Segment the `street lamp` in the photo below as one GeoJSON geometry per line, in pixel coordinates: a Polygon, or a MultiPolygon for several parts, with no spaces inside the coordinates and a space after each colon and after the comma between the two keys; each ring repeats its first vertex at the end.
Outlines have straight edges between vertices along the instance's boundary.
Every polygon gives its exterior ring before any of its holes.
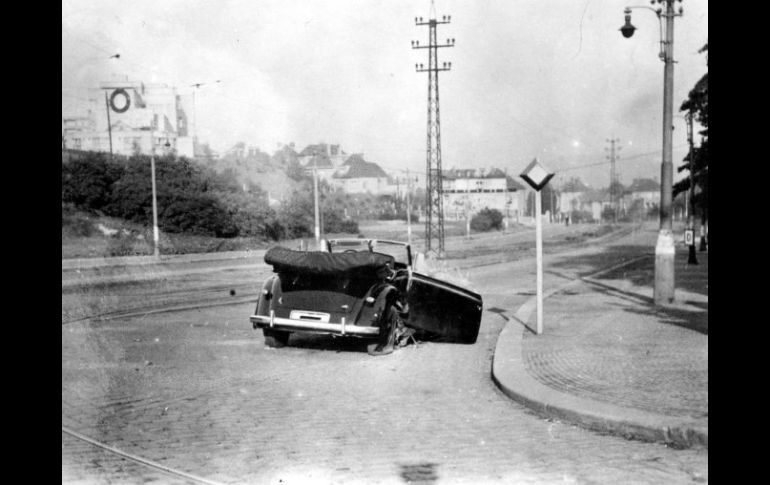
{"type": "Polygon", "coordinates": [[[313,163],[313,168],[306,168],[306,170],[312,170],[314,191],[314,234],[317,247],[320,243],[320,236],[321,230],[318,189],[318,175],[317,156],[315,153],[312,157],[313,163]]]}
{"type": "Polygon", "coordinates": [[[674,3],[678,0],[651,0],[651,4],[665,4],[665,13],[662,8],[653,9],[645,6],[629,6],[624,9],[625,23],[619,30],[625,38],[630,38],[636,29],[631,23],[631,9],[640,8],[652,10],[659,19],[660,31],[660,51],[659,56],[664,63],[663,137],[663,147],[661,173],[660,228],[655,251],[655,268],[654,301],[655,305],[663,305],[674,302],[674,274],[675,246],[672,226],[671,209],[672,205],[673,157],[672,141],[673,97],[673,52],[674,18],[683,14],[681,5],[677,14],[674,10],[674,3]],[[665,27],[662,20],[665,19],[665,27]]]}
{"type": "MultiPolygon", "coordinates": [[[[154,248],[153,251],[155,259],[160,257],[159,246],[159,232],[157,210],[157,201],[155,159],[155,140],[154,133],[151,132],[151,173],[152,195],[153,230],[153,244],[154,248]]],[[[171,145],[168,138],[164,146],[167,152],[171,145]]]]}

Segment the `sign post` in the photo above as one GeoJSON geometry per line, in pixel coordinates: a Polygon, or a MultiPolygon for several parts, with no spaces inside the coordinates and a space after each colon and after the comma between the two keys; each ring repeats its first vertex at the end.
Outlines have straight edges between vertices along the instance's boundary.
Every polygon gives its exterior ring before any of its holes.
{"type": "Polygon", "coordinates": [[[407,210],[407,223],[408,243],[411,249],[412,243],[412,239],[411,216],[411,200],[410,196],[411,188],[411,178],[410,173],[407,167],[407,188],[406,192],[407,210]]]}
{"type": "Polygon", "coordinates": [[[551,172],[535,158],[525,169],[520,176],[535,190],[536,248],[537,280],[537,313],[536,334],[540,335],[543,331],[543,291],[542,246],[542,196],[541,191],[555,174],[551,172]]]}

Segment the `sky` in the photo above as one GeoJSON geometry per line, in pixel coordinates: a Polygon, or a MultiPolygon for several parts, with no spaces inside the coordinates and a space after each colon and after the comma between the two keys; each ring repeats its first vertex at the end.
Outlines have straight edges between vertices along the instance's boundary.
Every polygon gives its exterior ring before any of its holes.
{"type": "MultiPolygon", "coordinates": [[[[281,144],[295,142],[297,149],[318,142],[341,144],[346,153],[358,153],[387,169],[426,171],[427,73],[415,73],[415,63],[427,64],[427,49],[411,49],[412,39],[428,44],[428,26],[415,26],[415,17],[430,17],[431,0],[226,0],[214,1],[192,0],[62,0],[62,116],[81,114],[87,105],[87,90],[106,80],[125,79],[173,85],[182,96],[194,91],[198,138],[222,152],[240,141],[272,154],[281,144]]],[[[556,174],[556,185],[574,176],[596,187],[609,183],[608,139],[619,138],[618,172],[624,185],[639,177],[660,178],[662,138],[663,63],[659,58],[659,24],[653,11],[634,8],[631,21],[637,29],[633,37],[625,40],[618,30],[624,23],[623,8],[628,5],[650,5],[646,0],[434,0],[436,16],[451,15],[451,23],[438,26],[438,41],[455,38],[455,47],[438,49],[438,63],[452,62],[451,70],[439,73],[442,168],[501,168],[518,175],[535,156],[556,174]]],[[[708,42],[708,1],[680,2],[685,14],[674,21],[674,165],[678,166],[688,150],[685,122],[678,109],[692,87],[707,70],[706,55],[697,51],[708,42]]]]}

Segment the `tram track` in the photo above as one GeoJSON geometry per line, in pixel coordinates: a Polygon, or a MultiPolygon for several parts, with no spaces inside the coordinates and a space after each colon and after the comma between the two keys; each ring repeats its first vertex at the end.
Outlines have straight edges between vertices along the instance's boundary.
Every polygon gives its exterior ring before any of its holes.
{"type": "MultiPolygon", "coordinates": [[[[240,298],[218,297],[206,302],[197,301],[178,304],[170,303],[161,304],[154,308],[123,309],[95,314],[64,322],[63,325],[91,320],[99,321],[123,318],[134,318],[158,313],[179,312],[198,308],[249,303],[258,301],[256,295],[240,298]]],[[[126,451],[83,434],[62,424],[62,433],[88,444],[103,451],[168,475],[203,484],[217,484],[221,483],[171,467],[150,459],[126,451]]],[[[621,238],[631,233],[637,228],[623,228],[608,234],[575,243],[560,244],[556,241],[554,248],[562,248],[567,251],[586,247],[591,244],[605,244],[621,238]]],[[[169,404],[181,400],[188,399],[211,389],[199,389],[194,392],[165,401],[149,403],[144,406],[136,407],[135,411],[169,404]]],[[[586,277],[563,274],[555,274],[570,281],[576,281],[597,276],[618,266],[630,263],[624,260],[621,264],[615,262],[605,268],[586,277]]],[[[224,285],[203,289],[198,293],[226,290],[232,288],[254,287],[253,283],[239,285],[224,285]]],[[[501,261],[485,262],[481,261],[471,262],[472,266],[485,266],[510,262],[529,256],[523,255],[517,258],[513,257],[501,261]]],[[[235,380],[225,379],[210,387],[227,387],[235,384],[235,380]]],[[[178,295],[189,294],[189,290],[180,289],[167,292],[165,299],[171,293],[178,295]]]]}
{"type": "MultiPolygon", "coordinates": [[[[250,264],[238,267],[206,268],[204,274],[237,270],[249,271],[258,270],[248,276],[252,281],[248,283],[209,285],[193,290],[188,287],[166,288],[148,298],[143,294],[141,304],[131,308],[122,308],[110,311],[96,312],[71,318],[65,318],[63,313],[62,325],[86,322],[138,317],[155,314],[253,302],[257,302],[256,287],[260,281],[259,274],[269,272],[269,267],[264,264],[250,264]],[[253,293],[251,297],[233,299],[234,294],[253,293]]],[[[443,265],[449,264],[459,270],[509,263],[530,257],[533,249],[532,241],[513,241],[510,246],[495,250],[488,248],[481,250],[481,254],[454,259],[448,258],[443,265]]],[[[141,290],[152,284],[183,284],[182,277],[201,274],[201,268],[196,270],[165,274],[162,278],[144,276],[138,280],[131,280],[129,275],[123,275],[117,280],[93,281],[89,284],[78,284],[76,288],[87,288],[113,291],[123,287],[134,287],[141,290]]],[[[546,252],[586,247],[591,244],[606,243],[619,239],[640,228],[635,225],[631,227],[623,227],[597,237],[568,236],[561,240],[562,234],[557,235],[560,239],[553,241],[546,241],[545,248],[546,252]]],[[[63,293],[73,295],[73,284],[63,286],[63,293]]],[[[501,237],[497,234],[493,239],[501,237]]]]}
{"type": "Polygon", "coordinates": [[[102,450],[130,461],[150,468],[178,478],[183,478],[198,484],[211,485],[225,485],[220,482],[217,482],[170,467],[154,461],[125,451],[96,440],[75,431],[65,426],[62,426],[62,432],[72,437],[82,441],[102,450]]]}

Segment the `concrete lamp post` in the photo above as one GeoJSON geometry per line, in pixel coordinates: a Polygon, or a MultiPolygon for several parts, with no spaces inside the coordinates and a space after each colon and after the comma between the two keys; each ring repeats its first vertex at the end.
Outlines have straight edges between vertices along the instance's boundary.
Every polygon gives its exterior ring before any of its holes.
{"type": "Polygon", "coordinates": [[[683,0],[651,0],[651,4],[665,4],[665,12],[662,7],[655,9],[644,6],[632,6],[624,8],[625,24],[619,29],[624,38],[632,37],[636,29],[631,23],[631,9],[640,8],[652,10],[659,19],[660,33],[660,48],[659,57],[664,63],[663,131],[663,144],[661,174],[660,227],[655,252],[654,304],[659,306],[674,302],[675,274],[674,270],[675,256],[675,245],[673,233],[671,211],[672,203],[673,167],[673,148],[672,144],[673,130],[673,69],[674,65],[673,52],[674,18],[683,14],[681,5],[677,14],[674,10],[674,2],[683,0]]]}

